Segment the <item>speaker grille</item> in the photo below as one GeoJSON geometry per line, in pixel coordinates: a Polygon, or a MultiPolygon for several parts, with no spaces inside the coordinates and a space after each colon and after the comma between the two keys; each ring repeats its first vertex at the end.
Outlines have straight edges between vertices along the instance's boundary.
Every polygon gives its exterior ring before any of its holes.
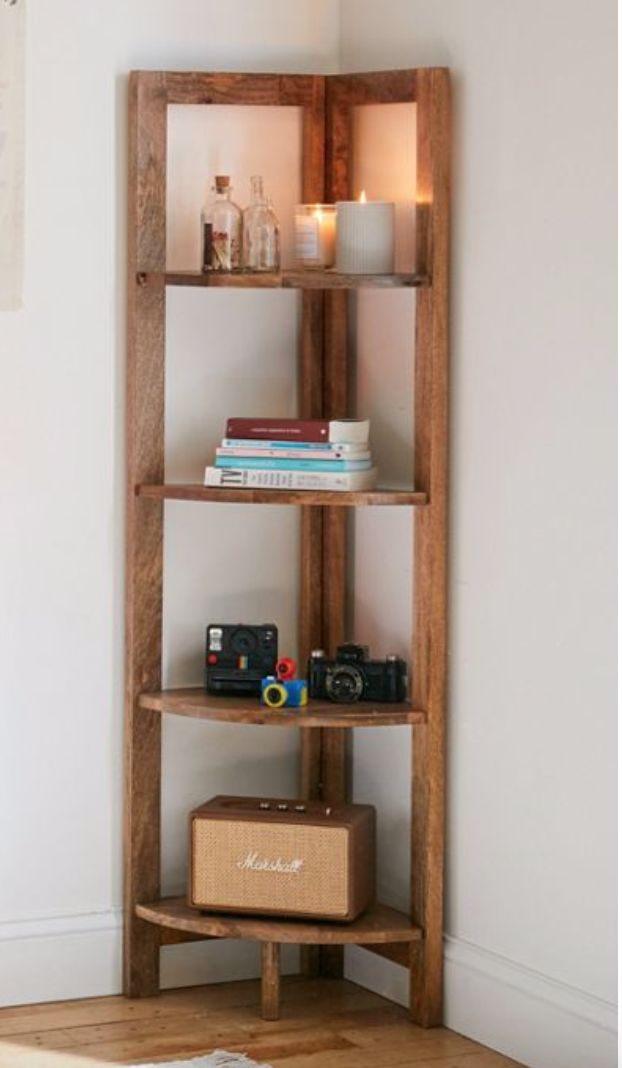
{"type": "Polygon", "coordinates": [[[347,915],[349,895],[348,830],[342,827],[267,824],[249,821],[196,819],[192,820],[192,903],[200,907],[248,910],[278,913],[317,914],[339,918],[347,915]]]}

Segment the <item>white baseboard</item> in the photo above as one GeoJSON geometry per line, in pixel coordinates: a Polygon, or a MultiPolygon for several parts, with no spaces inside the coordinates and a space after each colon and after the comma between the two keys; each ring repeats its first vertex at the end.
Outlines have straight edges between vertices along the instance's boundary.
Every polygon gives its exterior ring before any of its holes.
{"type": "Polygon", "coordinates": [[[615,1005],[464,941],[447,937],[445,953],[445,997],[447,1026],[506,1054],[533,1068],[614,1068],[617,1062],[617,1013],[615,1005]]]}
{"type": "MultiPolygon", "coordinates": [[[[56,915],[16,921],[0,921],[0,1005],[5,1006],[120,994],[122,979],[122,931],[121,909],[103,911],[56,915]]],[[[259,948],[256,944],[233,940],[184,944],[164,948],[161,955],[161,982],[163,988],[253,978],[259,976],[259,948]]],[[[298,950],[293,947],[284,947],[282,969],[285,974],[298,971],[298,950]]]]}
{"type": "MultiPolygon", "coordinates": [[[[550,978],[468,942],[448,937],[445,950],[445,1001],[447,1026],[534,1068],[613,1068],[616,1064],[616,1006],[550,978]]],[[[0,922],[0,1005],[12,1005],[116,994],[121,990],[121,910],[109,910],[0,922]]],[[[250,978],[259,975],[259,956],[257,944],[229,940],[166,947],[162,952],[162,988],[250,978]]],[[[408,1002],[408,977],[405,969],[356,947],[347,947],[345,975],[361,985],[405,1006],[408,1002]]],[[[283,972],[294,972],[298,967],[295,947],[284,947],[283,972]]]]}
{"type": "Polygon", "coordinates": [[[355,946],[346,946],[344,972],[346,978],[404,1007],[408,1007],[409,1001],[409,992],[408,973],[407,969],[375,954],[355,946]]]}
{"type": "Polygon", "coordinates": [[[0,922],[0,1004],[4,1006],[105,995],[119,992],[121,969],[121,910],[102,911],[49,916],[17,921],[0,922]]]}
{"type": "MultiPolygon", "coordinates": [[[[532,1068],[615,1068],[617,1062],[616,1005],[557,981],[482,948],[458,939],[445,937],[445,1023],[448,1027],[507,1055],[532,1068]]],[[[408,979],[406,970],[388,961],[354,947],[347,954],[346,974],[354,981],[403,1005],[408,1005],[408,979]]]]}

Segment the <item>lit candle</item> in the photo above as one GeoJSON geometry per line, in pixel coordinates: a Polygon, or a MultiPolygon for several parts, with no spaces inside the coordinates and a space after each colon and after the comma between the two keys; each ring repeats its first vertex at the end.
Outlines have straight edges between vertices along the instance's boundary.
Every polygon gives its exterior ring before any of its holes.
{"type": "Polygon", "coordinates": [[[334,205],[316,204],[314,205],[297,205],[295,216],[295,238],[296,260],[299,266],[306,268],[328,268],[334,264],[335,254],[335,230],[336,218],[334,205]]]}
{"type": "Polygon", "coordinates": [[[336,204],[337,220],[336,268],[338,272],[348,274],[383,274],[392,273],[394,269],[394,206],[393,202],[375,201],[367,201],[363,190],[359,201],[340,201],[336,204]]]}

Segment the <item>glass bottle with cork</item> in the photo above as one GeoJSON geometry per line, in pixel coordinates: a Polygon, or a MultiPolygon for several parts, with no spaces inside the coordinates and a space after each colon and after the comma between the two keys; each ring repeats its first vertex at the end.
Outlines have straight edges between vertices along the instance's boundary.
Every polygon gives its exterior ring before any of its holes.
{"type": "Polygon", "coordinates": [[[230,177],[226,175],[216,175],[212,189],[213,197],[206,202],[201,214],[202,270],[227,272],[239,269],[241,265],[241,250],[242,216],[240,209],[231,199],[230,177]]]}
{"type": "Polygon", "coordinates": [[[278,220],[270,200],[264,196],[262,176],[254,175],[251,179],[251,202],[243,213],[243,262],[245,269],[252,271],[278,271],[280,266],[280,233],[278,220]]]}

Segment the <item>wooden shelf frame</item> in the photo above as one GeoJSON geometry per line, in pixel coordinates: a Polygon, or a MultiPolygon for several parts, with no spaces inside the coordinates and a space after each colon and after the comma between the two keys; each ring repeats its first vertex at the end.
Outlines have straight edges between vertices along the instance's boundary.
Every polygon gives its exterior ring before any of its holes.
{"type": "MultiPolygon", "coordinates": [[[[265,74],[134,72],[129,79],[129,162],[127,444],[125,862],[124,903],[124,990],[130,996],[153,995],[159,991],[159,953],[162,943],[214,936],[173,925],[160,896],[161,717],[150,704],[167,701],[161,690],[163,501],[169,499],[305,504],[301,510],[300,657],[317,645],[332,649],[345,637],[346,505],[393,504],[426,505],[415,509],[412,709],[426,712],[413,726],[411,914],[404,919],[411,934],[406,955],[388,914],[380,912],[381,945],[375,938],[359,943],[410,968],[412,1019],[426,1027],[442,1021],[442,890],[443,882],[446,644],[447,419],[449,188],[449,75],[443,67],[416,70],[328,76],[265,74]],[[266,502],[258,491],[220,491],[217,498],[202,487],[171,487],[164,484],[165,291],[167,285],[289,286],[301,289],[302,332],[299,356],[300,415],[332,418],[347,412],[347,291],[361,285],[414,287],[417,307],[414,347],[415,399],[415,493],[323,494],[277,500],[278,490],[266,502]],[[416,267],[412,275],[361,279],[288,271],[264,281],[242,274],[207,282],[198,272],[166,272],[166,144],[168,104],[291,105],[302,109],[302,199],[306,202],[330,202],[351,197],[351,109],[362,104],[413,102],[417,104],[417,164],[413,182],[417,199],[416,267]]],[[[336,802],[345,799],[348,726],[301,726],[301,796],[336,802]]],[[[309,944],[304,968],[338,976],[342,970],[342,943],[309,944]]],[[[271,940],[265,941],[266,1011],[274,1013],[279,932],[273,923],[271,940]]]]}
{"type": "MultiPolygon", "coordinates": [[[[374,275],[354,275],[342,274],[332,270],[291,270],[275,273],[264,273],[239,271],[228,273],[189,271],[166,272],[165,282],[168,286],[256,288],[317,289],[321,290],[340,289],[377,288],[381,289],[414,288],[430,284],[427,276],[409,273],[374,275]]],[[[137,278],[138,284],[148,284],[152,276],[141,273],[137,278]]]]}
{"type": "Polygon", "coordinates": [[[193,687],[146,693],[139,696],[138,703],[141,708],[162,714],[166,713],[214,721],[300,728],[323,728],[327,729],[425,724],[425,712],[412,706],[411,702],[387,703],[360,702],[353,705],[341,705],[329,701],[311,700],[307,706],[299,709],[272,709],[261,705],[257,698],[241,698],[221,697],[207,693],[201,688],[193,687]]]}
{"type": "Polygon", "coordinates": [[[342,507],[381,506],[422,506],[427,504],[427,494],[418,491],[410,490],[334,491],[250,489],[251,488],[232,489],[221,487],[209,487],[193,484],[167,484],[163,485],[140,485],[136,487],[136,494],[141,497],[164,500],[180,500],[219,503],[241,503],[281,505],[286,504],[305,507],[324,506],[342,507]]]}
{"type": "Polygon", "coordinates": [[[329,921],[305,920],[202,912],[188,906],[184,898],[165,898],[158,901],[135,906],[137,916],[158,926],[200,937],[217,938],[252,939],[270,943],[308,945],[361,945],[406,944],[418,941],[422,936],[421,930],[413,926],[408,915],[380,904],[374,905],[355,921],[348,923],[329,921]]]}

